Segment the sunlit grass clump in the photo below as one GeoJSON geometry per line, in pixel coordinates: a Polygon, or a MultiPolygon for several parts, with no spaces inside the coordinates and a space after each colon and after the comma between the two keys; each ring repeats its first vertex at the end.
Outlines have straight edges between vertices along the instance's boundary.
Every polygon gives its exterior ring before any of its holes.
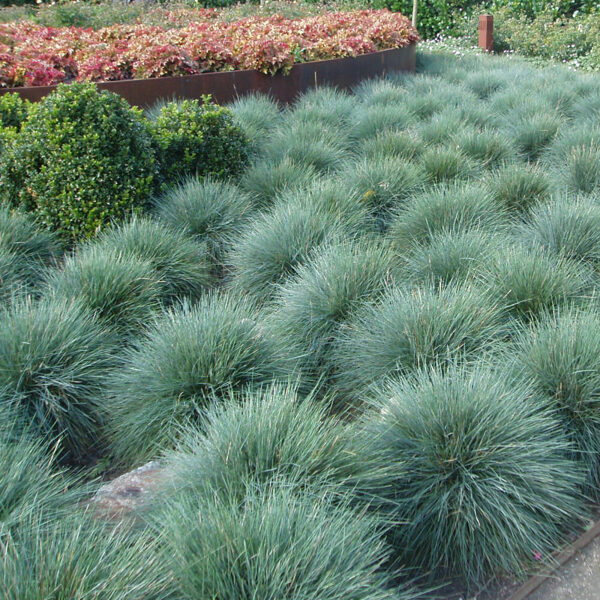
{"type": "Polygon", "coordinates": [[[312,398],[301,398],[293,385],[271,386],[241,394],[239,398],[231,397],[209,407],[201,418],[201,428],[183,432],[176,450],[168,454],[166,460],[171,477],[172,493],[178,495],[183,491],[208,498],[216,494],[223,498],[243,498],[248,488],[267,486],[284,478],[290,489],[319,491],[324,487],[341,490],[351,488],[357,472],[366,467],[358,463],[350,448],[351,430],[328,415],[326,404],[317,402],[312,398]]]}
{"type": "Polygon", "coordinates": [[[511,358],[515,368],[528,381],[532,383],[534,393],[533,398],[538,406],[549,412],[554,412],[564,433],[572,443],[570,455],[584,466],[588,493],[595,497],[600,495],[600,321],[595,310],[580,311],[563,311],[545,315],[532,331],[522,334],[517,343],[517,351],[511,358]]]}
{"type": "Polygon", "coordinates": [[[282,375],[274,342],[263,330],[254,307],[248,300],[224,294],[209,294],[195,305],[172,309],[153,323],[148,332],[134,347],[127,349],[121,357],[121,366],[110,378],[107,403],[111,416],[111,437],[113,449],[120,460],[132,463],[148,457],[173,443],[178,427],[190,420],[198,420],[203,410],[213,399],[229,395],[231,390],[239,391],[247,386],[266,383],[282,375]]]}
{"type": "Polygon", "coordinates": [[[468,587],[475,587],[491,576],[505,574],[522,575],[539,559],[545,560],[564,541],[567,527],[577,523],[585,513],[584,500],[580,492],[583,477],[575,462],[568,457],[569,443],[551,412],[541,410],[530,398],[530,390],[505,375],[483,367],[472,369],[454,367],[444,374],[438,370],[420,372],[415,378],[390,381],[374,401],[376,410],[368,417],[363,435],[370,441],[370,452],[379,458],[382,477],[373,484],[373,491],[389,502],[390,517],[398,523],[392,536],[397,560],[433,577],[457,578],[468,587]]]}
{"type": "Polygon", "coordinates": [[[18,422],[51,440],[60,438],[60,450],[69,460],[77,462],[86,460],[101,448],[103,441],[103,428],[107,414],[103,395],[107,376],[115,365],[113,335],[82,302],[46,298],[38,301],[24,299],[14,304],[12,308],[1,312],[0,324],[0,403],[13,412],[18,422]]]}
{"type": "Polygon", "coordinates": [[[309,600],[402,600],[414,597],[409,591],[395,590],[391,575],[381,568],[389,556],[389,550],[381,536],[382,521],[376,516],[352,509],[347,501],[334,505],[327,495],[314,496],[298,495],[283,484],[269,491],[265,486],[249,490],[241,504],[237,499],[223,500],[215,499],[202,503],[191,495],[168,505],[158,517],[160,528],[165,531],[163,559],[170,571],[178,595],[189,598],[242,598],[249,594],[256,598],[301,598],[309,600]]]}
{"type": "Polygon", "coordinates": [[[380,383],[384,377],[392,375],[402,376],[409,375],[421,367],[467,358],[487,349],[499,332],[500,309],[487,294],[472,286],[461,286],[454,284],[438,290],[432,287],[418,288],[399,286],[389,291],[380,302],[365,306],[339,335],[333,354],[338,387],[346,397],[359,401],[369,385],[380,383]]]}

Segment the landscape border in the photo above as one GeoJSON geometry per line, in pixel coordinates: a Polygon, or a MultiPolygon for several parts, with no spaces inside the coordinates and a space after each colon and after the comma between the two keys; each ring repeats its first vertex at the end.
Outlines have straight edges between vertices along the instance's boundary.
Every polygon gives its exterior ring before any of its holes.
{"type": "MultiPolygon", "coordinates": [[[[383,76],[390,72],[399,71],[414,72],[416,67],[416,43],[407,46],[351,57],[295,64],[288,75],[278,73],[271,77],[255,70],[243,70],[220,72],[211,72],[194,75],[98,82],[98,89],[112,91],[124,97],[129,103],[143,108],[150,106],[160,99],[188,99],[199,98],[205,94],[210,94],[215,102],[225,104],[245,95],[255,92],[267,94],[282,103],[291,103],[301,94],[313,87],[329,85],[344,89],[349,89],[364,79],[383,76]]],[[[17,92],[22,98],[35,102],[52,92],[57,86],[34,86],[28,87],[0,88],[0,95],[17,92]]]]}

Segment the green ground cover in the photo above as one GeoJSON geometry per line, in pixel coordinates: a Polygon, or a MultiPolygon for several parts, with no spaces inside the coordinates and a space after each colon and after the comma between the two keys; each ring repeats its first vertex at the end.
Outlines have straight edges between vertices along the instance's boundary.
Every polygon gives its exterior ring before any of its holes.
{"type": "MultiPolygon", "coordinates": [[[[600,492],[600,131],[596,123],[600,78],[555,67],[538,69],[517,59],[420,51],[417,72],[361,83],[352,94],[325,88],[310,91],[287,109],[258,95],[240,99],[224,113],[237,141],[245,140],[245,163],[198,173],[163,147],[163,176],[131,216],[118,214],[79,241],[67,238],[28,203],[0,211],[0,589],[8,600],[219,598],[362,600],[426,598],[428,589],[454,582],[471,592],[501,575],[523,576],[543,562],[585,521],[600,492]],[[136,528],[103,523],[79,507],[95,486],[92,475],[121,472],[159,456],[172,475],[136,528]]],[[[7,140],[35,130],[20,106],[6,101],[3,116],[7,140]]],[[[123,113],[151,147],[157,109],[145,117],[123,113]]],[[[66,104],[45,106],[70,124],[72,96],[66,104]]],[[[161,110],[165,116],[196,113],[185,105],[161,110]]],[[[60,168],[40,161],[29,169],[60,168]]],[[[95,143],[95,157],[107,150],[95,143]]]]}

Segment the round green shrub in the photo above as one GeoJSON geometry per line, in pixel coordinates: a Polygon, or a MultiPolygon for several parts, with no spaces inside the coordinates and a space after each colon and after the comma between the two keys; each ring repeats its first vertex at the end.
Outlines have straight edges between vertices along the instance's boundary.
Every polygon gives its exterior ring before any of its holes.
{"type": "Polygon", "coordinates": [[[560,422],[564,433],[572,443],[569,455],[584,466],[586,477],[586,490],[595,498],[600,494],[600,320],[594,311],[567,311],[546,315],[532,331],[523,332],[517,341],[517,351],[511,359],[515,368],[533,387],[534,393],[533,398],[544,410],[553,412],[560,422]]]}
{"type": "Polygon", "coordinates": [[[456,367],[443,374],[438,371],[420,372],[412,379],[392,380],[375,400],[375,409],[366,421],[363,436],[369,445],[368,456],[378,456],[380,463],[379,477],[373,472],[373,493],[387,502],[388,517],[398,524],[391,536],[398,562],[436,577],[459,579],[469,588],[475,588],[491,577],[503,574],[524,575],[535,563],[536,558],[550,559],[551,553],[565,541],[566,528],[580,521],[585,512],[584,499],[580,492],[583,477],[575,462],[568,458],[569,446],[551,412],[541,411],[529,397],[531,390],[509,377],[481,366],[473,369],[456,367]]]}
{"type": "Polygon", "coordinates": [[[94,454],[102,444],[102,428],[107,414],[103,397],[107,375],[114,365],[114,338],[99,322],[90,310],[77,301],[68,302],[46,297],[39,301],[23,300],[2,311],[0,328],[0,403],[9,408],[25,425],[29,424],[41,434],[60,438],[60,447],[66,458],[73,461],[80,461],[94,454]]]}
{"type": "Polygon", "coordinates": [[[231,283],[233,288],[249,295],[256,300],[270,298],[275,291],[275,286],[285,281],[323,245],[342,240],[350,235],[349,227],[335,213],[323,210],[316,204],[280,201],[270,212],[259,215],[251,220],[239,237],[228,257],[228,263],[231,268],[231,283]]]}
{"type": "Polygon", "coordinates": [[[193,306],[187,305],[168,312],[151,326],[145,336],[133,347],[123,352],[121,369],[112,374],[108,387],[108,406],[112,415],[111,434],[113,449],[120,460],[129,464],[151,457],[153,453],[173,442],[176,429],[188,420],[196,420],[212,399],[228,396],[231,390],[237,392],[249,385],[259,385],[273,380],[282,375],[274,341],[263,330],[257,320],[258,316],[252,304],[246,299],[239,299],[229,295],[208,294],[193,306]]]}
{"type": "Polygon", "coordinates": [[[19,94],[15,93],[10,93],[0,96],[0,128],[13,128],[18,131],[22,126],[27,117],[30,104],[27,100],[23,100],[19,94]]]}
{"type": "Polygon", "coordinates": [[[497,203],[512,212],[521,213],[526,213],[531,207],[549,200],[553,186],[552,181],[543,169],[527,164],[517,164],[505,165],[493,173],[487,180],[487,189],[497,203]]]}
{"type": "Polygon", "coordinates": [[[104,231],[98,239],[98,245],[107,251],[112,251],[135,260],[149,262],[154,269],[162,285],[161,297],[166,304],[184,298],[196,298],[213,285],[214,281],[211,262],[205,244],[198,242],[184,231],[173,229],[164,223],[146,218],[132,218],[127,222],[104,231]]]}
{"type": "Polygon", "coordinates": [[[66,258],[60,270],[52,270],[48,275],[47,280],[51,294],[66,301],[76,299],[96,314],[99,319],[108,327],[123,336],[137,335],[159,308],[162,288],[159,276],[151,263],[121,252],[95,244],[81,249],[76,253],[66,258]]]}
{"type": "Polygon", "coordinates": [[[230,111],[210,102],[210,96],[204,96],[201,103],[197,100],[184,100],[164,105],[154,120],[150,121],[150,130],[158,159],[163,180],[167,182],[172,182],[183,176],[193,175],[223,178],[239,174],[247,164],[249,155],[248,140],[240,127],[236,124],[230,111]]]}
{"type": "Polygon", "coordinates": [[[196,497],[215,492],[223,498],[243,500],[246,490],[250,487],[262,488],[283,479],[290,488],[317,491],[325,487],[343,489],[365,466],[357,462],[351,448],[352,430],[342,423],[327,416],[327,406],[310,398],[300,399],[294,386],[275,385],[227,399],[223,403],[210,405],[202,416],[200,428],[184,431],[176,449],[165,457],[166,468],[171,475],[169,485],[175,494],[192,492],[196,497]]]}
{"type": "Polygon", "coordinates": [[[189,495],[168,505],[157,517],[157,528],[165,532],[163,559],[168,567],[179,596],[192,598],[205,597],[241,598],[251,594],[257,599],[286,598],[301,598],[309,600],[407,600],[414,596],[414,590],[397,590],[389,573],[380,568],[389,557],[388,549],[381,536],[382,520],[375,515],[351,509],[348,499],[335,503],[326,493],[318,496],[297,495],[283,484],[271,490],[249,490],[241,506],[238,499],[201,501],[189,495]]]}
{"type": "Polygon", "coordinates": [[[517,243],[506,247],[497,248],[482,276],[492,297],[508,314],[527,320],[537,316],[546,310],[567,303],[582,302],[592,289],[593,281],[591,273],[580,264],[559,256],[546,254],[535,248],[531,249],[525,248],[517,243]]]}
{"type": "Polygon", "coordinates": [[[499,333],[500,309],[486,293],[472,286],[449,285],[440,289],[430,287],[411,289],[396,288],[389,291],[379,303],[365,306],[339,335],[332,359],[336,366],[337,386],[345,397],[358,401],[369,385],[389,375],[409,375],[422,366],[446,363],[471,356],[485,348],[499,333]]]}
{"type": "Polygon", "coordinates": [[[389,238],[397,249],[402,252],[414,245],[428,244],[433,236],[442,232],[459,232],[473,229],[493,232],[503,229],[506,225],[506,216],[503,210],[485,190],[473,184],[457,183],[449,183],[435,186],[416,195],[407,203],[398,209],[389,229],[389,238]]]}
{"type": "Polygon", "coordinates": [[[150,139],[139,110],[131,107],[118,95],[105,91],[99,92],[94,84],[78,83],[58,86],[57,90],[30,108],[29,115],[12,147],[0,156],[0,199],[7,204],[33,211],[41,224],[58,234],[61,239],[70,244],[93,235],[109,222],[122,219],[133,211],[138,213],[147,201],[155,183],[156,167],[150,139]]]}
{"type": "Polygon", "coordinates": [[[219,181],[211,178],[201,178],[191,177],[169,188],[155,203],[155,213],[160,220],[175,229],[184,230],[202,243],[206,244],[212,260],[218,269],[222,266],[225,254],[230,248],[247,221],[252,207],[248,196],[232,183],[219,181]]]}

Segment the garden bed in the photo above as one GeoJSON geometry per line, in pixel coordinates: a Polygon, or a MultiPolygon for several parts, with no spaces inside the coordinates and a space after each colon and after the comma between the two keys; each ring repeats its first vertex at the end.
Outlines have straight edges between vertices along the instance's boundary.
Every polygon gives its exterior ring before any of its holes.
{"type": "MultiPolygon", "coordinates": [[[[406,47],[381,51],[350,58],[343,58],[296,64],[287,75],[279,73],[272,76],[266,75],[256,70],[246,70],[135,80],[101,82],[97,84],[100,89],[105,89],[119,94],[131,104],[144,107],[151,105],[161,98],[198,98],[209,93],[216,102],[226,103],[253,92],[265,93],[282,103],[291,102],[312,87],[330,85],[345,89],[351,88],[364,79],[382,76],[397,71],[415,72],[416,43],[406,47]]],[[[55,90],[54,86],[21,87],[0,89],[0,95],[15,92],[30,101],[37,101],[55,90]]]]}

